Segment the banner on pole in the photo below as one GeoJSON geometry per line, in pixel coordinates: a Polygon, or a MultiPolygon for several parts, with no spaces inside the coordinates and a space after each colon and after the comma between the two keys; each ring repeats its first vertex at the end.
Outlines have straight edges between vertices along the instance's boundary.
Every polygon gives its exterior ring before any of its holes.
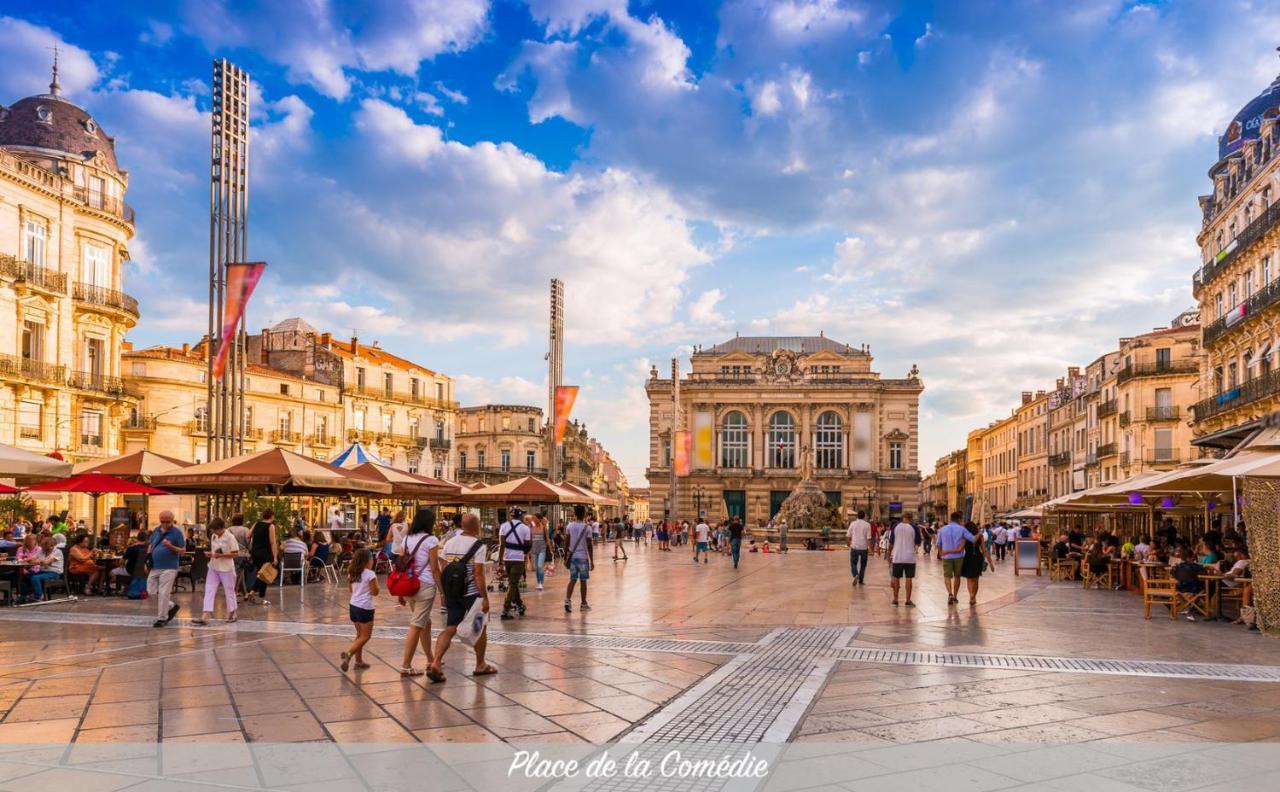
{"type": "Polygon", "coordinates": [[[692,465],[696,469],[709,469],[714,467],[714,418],[711,412],[698,412],[694,414],[692,465]]]}
{"type": "Polygon", "coordinates": [[[247,262],[245,263],[227,263],[226,268],[226,283],[220,340],[213,366],[213,375],[216,380],[223,376],[228,355],[249,300],[266,267],[266,262],[247,262]]]}
{"type": "Polygon", "coordinates": [[[681,477],[689,475],[691,471],[692,443],[693,438],[692,433],[685,431],[675,431],[674,436],[673,450],[675,471],[676,475],[681,477]]]}
{"type": "Polygon", "coordinates": [[[579,390],[579,386],[557,386],[555,396],[555,413],[554,420],[555,442],[556,447],[562,447],[566,427],[579,390]]]}

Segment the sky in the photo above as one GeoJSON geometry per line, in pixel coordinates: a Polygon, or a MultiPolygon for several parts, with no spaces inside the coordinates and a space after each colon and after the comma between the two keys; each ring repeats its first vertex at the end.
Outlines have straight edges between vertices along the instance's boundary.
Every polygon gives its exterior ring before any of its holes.
{"type": "Polygon", "coordinates": [[[735,335],[819,334],[870,348],[881,375],[900,378],[917,363],[926,387],[921,402],[921,466],[962,445],[967,431],[1009,413],[1023,390],[1048,389],[1069,365],[1085,365],[1125,337],[1163,326],[1190,305],[1199,211],[1218,136],[1236,111],[1280,73],[1280,5],[1247,0],[948,2],[592,0],[116,1],[105,14],[69,0],[0,0],[0,104],[47,90],[52,46],[59,46],[63,90],[113,135],[139,221],[124,289],[140,299],[143,319],[129,338],[137,345],[194,341],[205,331],[211,59],[225,56],[253,75],[249,253],[270,264],[248,313],[251,330],[297,315],[342,338],[352,334],[454,377],[462,403],[545,403],[548,282],[554,276],[567,283],[566,381],[583,387],[575,413],[620,461],[633,484],[642,483],[647,459],[648,369],[735,335]]]}

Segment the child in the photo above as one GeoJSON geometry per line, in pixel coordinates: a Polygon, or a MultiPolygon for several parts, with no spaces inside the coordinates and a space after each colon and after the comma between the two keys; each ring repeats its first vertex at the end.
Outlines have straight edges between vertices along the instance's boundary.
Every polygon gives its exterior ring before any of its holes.
{"type": "Polygon", "coordinates": [[[341,654],[341,670],[345,673],[349,668],[353,658],[355,669],[366,669],[371,666],[363,662],[362,649],[371,638],[374,618],[374,606],[373,599],[379,592],[377,576],[373,571],[373,558],[368,548],[360,548],[355,551],[348,570],[349,583],[351,587],[350,605],[349,609],[351,621],[355,624],[356,637],[349,648],[341,654]]]}

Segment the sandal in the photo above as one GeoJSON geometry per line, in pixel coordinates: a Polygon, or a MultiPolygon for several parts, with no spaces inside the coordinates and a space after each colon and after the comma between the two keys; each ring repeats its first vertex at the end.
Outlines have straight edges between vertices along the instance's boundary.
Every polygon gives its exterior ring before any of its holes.
{"type": "Polygon", "coordinates": [[[432,669],[428,669],[426,672],[426,676],[434,683],[442,683],[446,681],[446,677],[442,672],[432,669]]]}
{"type": "Polygon", "coordinates": [[[190,624],[198,626],[207,626],[208,622],[204,618],[199,618],[190,620],[190,624]]]}
{"type": "Polygon", "coordinates": [[[485,668],[475,670],[471,676],[476,677],[498,674],[498,669],[492,665],[486,664],[485,668]]]}
{"type": "Polygon", "coordinates": [[[345,674],[349,669],[351,658],[351,654],[345,651],[341,653],[341,661],[340,668],[345,674]]]}
{"type": "Polygon", "coordinates": [[[425,672],[412,668],[401,668],[399,672],[401,677],[415,677],[422,676],[425,672]]]}

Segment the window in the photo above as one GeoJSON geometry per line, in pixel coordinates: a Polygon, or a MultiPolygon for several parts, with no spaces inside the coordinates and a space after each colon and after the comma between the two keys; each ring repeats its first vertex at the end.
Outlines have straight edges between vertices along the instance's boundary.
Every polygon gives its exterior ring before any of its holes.
{"type": "Polygon", "coordinates": [[[465,450],[459,452],[459,465],[461,469],[466,469],[467,465],[467,453],[465,450]]]}
{"type": "Polygon", "coordinates": [[[416,400],[420,397],[420,380],[415,377],[410,380],[411,389],[410,390],[412,398],[416,400]]]}
{"type": "Polygon", "coordinates": [[[98,377],[102,375],[104,370],[104,343],[102,339],[92,338],[86,339],[84,351],[85,357],[84,363],[86,372],[94,377],[98,377]]]}
{"type": "Polygon", "coordinates": [[[1155,350],[1157,368],[1166,369],[1170,366],[1172,349],[1170,348],[1159,348],[1155,350]]]}
{"type": "Polygon", "coordinates": [[[1261,265],[1261,279],[1260,284],[1264,286],[1271,282],[1271,274],[1270,270],[1271,266],[1271,261],[1270,256],[1264,256],[1261,265]]]}
{"type": "Polygon", "coordinates": [[[477,467],[484,470],[486,461],[486,451],[482,448],[477,450],[477,467]]]}
{"type": "Polygon", "coordinates": [[[536,432],[536,422],[534,418],[530,417],[528,420],[528,431],[532,433],[532,432],[536,432]]]}
{"type": "Polygon", "coordinates": [[[437,419],[435,422],[435,440],[443,442],[445,438],[445,425],[443,420],[437,419]]]}
{"type": "Polygon", "coordinates": [[[322,440],[327,440],[328,436],[327,416],[317,416],[315,419],[315,437],[322,440]]]}
{"type": "Polygon", "coordinates": [[[81,272],[80,276],[81,282],[89,285],[106,288],[111,286],[110,258],[108,249],[97,245],[85,243],[82,250],[81,272]]]}
{"type": "Polygon", "coordinates": [[[526,471],[532,474],[536,467],[536,451],[532,450],[526,450],[526,471]]]}
{"type": "Polygon", "coordinates": [[[1243,276],[1244,290],[1244,299],[1247,300],[1253,295],[1253,270],[1246,270],[1243,276]]]}
{"type": "Polygon", "coordinates": [[[282,383],[279,385],[280,395],[289,395],[289,385],[286,383],[282,383]]]}
{"type": "Polygon", "coordinates": [[[443,477],[443,468],[441,464],[435,464],[433,471],[434,477],[439,479],[443,477]]]}
{"type": "Polygon", "coordinates": [[[837,470],[843,467],[843,442],[842,425],[839,415],[834,412],[829,411],[821,414],[818,418],[814,438],[815,460],[816,467],[821,470],[837,470]]]}
{"type": "Polygon", "coordinates": [[[417,439],[419,436],[419,417],[411,417],[409,420],[409,434],[411,438],[417,439]]]}
{"type": "Polygon", "coordinates": [[[722,423],[721,442],[721,467],[728,468],[749,468],[749,444],[747,420],[744,414],[736,410],[726,415],[722,423]]]}
{"type": "Polygon", "coordinates": [[[1232,309],[1238,305],[1238,288],[1236,282],[1233,281],[1228,284],[1228,304],[1232,309]]]}
{"type": "Polygon", "coordinates": [[[503,415],[501,420],[501,424],[502,430],[506,431],[510,429],[511,424],[510,420],[510,416],[503,415]]]}
{"type": "Polygon", "coordinates": [[[1173,429],[1158,429],[1154,431],[1155,440],[1154,461],[1161,462],[1175,461],[1175,457],[1173,445],[1173,429]]]}
{"type": "Polygon", "coordinates": [[[24,400],[19,403],[19,412],[18,416],[19,434],[20,438],[40,440],[41,436],[43,404],[41,402],[24,400]]]}
{"type": "Polygon", "coordinates": [[[903,447],[901,442],[894,441],[889,443],[889,469],[894,470],[901,470],[903,467],[903,447]]]}
{"type": "Polygon", "coordinates": [[[791,469],[795,467],[796,438],[795,433],[795,424],[793,416],[785,412],[779,412],[772,415],[769,420],[769,467],[791,469]]]}
{"type": "Polygon", "coordinates": [[[393,374],[389,373],[384,373],[384,393],[387,398],[392,398],[393,392],[393,374]]]}
{"type": "Polygon", "coordinates": [[[387,411],[381,413],[382,427],[382,432],[385,434],[391,434],[393,425],[394,413],[387,411]]]}
{"type": "Polygon", "coordinates": [[[363,388],[365,385],[365,369],[359,366],[356,370],[356,384],[357,388],[363,388]]]}
{"type": "Polygon", "coordinates": [[[500,464],[502,472],[506,472],[510,470],[511,458],[511,451],[508,449],[502,449],[500,452],[500,464]]]}
{"type": "Polygon", "coordinates": [[[22,357],[27,360],[42,362],[44,356],[43,349],[44,325],[29,320],[23,322],[22,357]]]}
{"type": "Polygon", "coordinates": [[[1228,365],[1228,389],[1235,389],[1238,384],[1238,364],[1233,361],[1228,365]]]}
{"type": "Polygon", "coordinates": [[[444,383],[436,383],[436,396],[437,400],[443,402],[445,398],[444,389],[444,383]]]}
{"type": "Polygon", "coordinates": [[[35,220],[26,220],[24,232],[24,251],[25,260],[29,263],[41,267],[45,264],[47,229],[43,222],[35,220]]]}
{"type": "Polygon", "coordinates": [[[91,176],[88,179],[88,202],[91,207],[98,208],[103,208],[104,204],[103,198],[104,190],[104,181],[101,177],[91,176]]]}
{"type": "Polygon", "coordinates": [[[408,472],[414,474],[418,473],[419,467],[419,461],[417,457],[410,457],[407,462],[407,468],[408,472]]]}
{"type": "Polygon", "coordinates": [[[353,427],[358,431],[365,431],[365,410],[358,408],[353,411],[353,427]]]}
{"type": "Polygon", "coordinates": [[[281,411],[278,415],[278,428],[281,433],[285,435],[291,434],[292,420],[292,413],[289,411],[281,411]]]}

